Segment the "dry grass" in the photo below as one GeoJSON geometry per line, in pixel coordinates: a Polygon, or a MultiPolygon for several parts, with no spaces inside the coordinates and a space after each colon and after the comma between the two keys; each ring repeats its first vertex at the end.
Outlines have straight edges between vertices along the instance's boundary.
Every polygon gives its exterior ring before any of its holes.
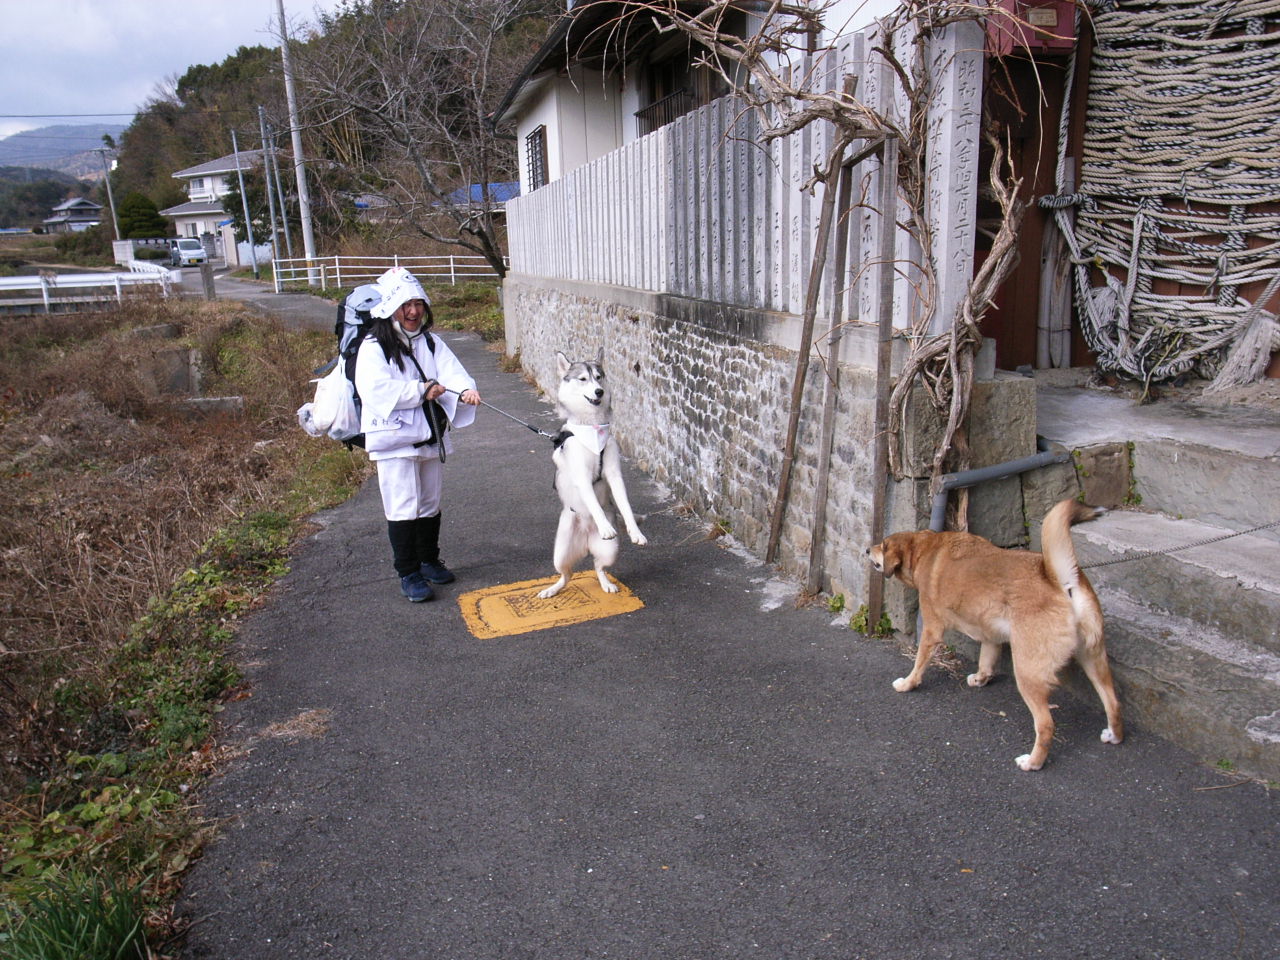
{"type": "Polygon", "coordinates": [[[315,739],[325,736],[329,731],[332,718],[332,711],[324,708],[305,710],[293,718],[269,724],[262,732],[262,736],[271,738],[288,740],[315,739]]]}
{"type": "Polygon", "coordinates": [[[323,467],[337,483],[352,483],[366,467],[361,457],[304,436],[293,413],[308,396],[310,371],[333,345],[328,336],[286,333],[232,305],[158,300],[132,302],[119,312],[88,317],[9,318],[0,329],[0,474],[6,491],[0,511],[0,747],[5,761],[0,797],[8,797],[42,778],[65,751],[102,749],[94,717],[103,705],[73,701],[66,690],[110,689],[109,678],[97,677],[153,598],[162,597],[211,536],[236,518],[261,509],[277,509],[292,492],[291,515],[307,512],[302,476],[323,467]],[[176,348],[199,353],[206,395],[243,395],[245,416],[190,419],[150,371],[159,355],[176,348]],[[135,335],[132,330],[163,324],[179,325],[177,340],[135,335]]]}

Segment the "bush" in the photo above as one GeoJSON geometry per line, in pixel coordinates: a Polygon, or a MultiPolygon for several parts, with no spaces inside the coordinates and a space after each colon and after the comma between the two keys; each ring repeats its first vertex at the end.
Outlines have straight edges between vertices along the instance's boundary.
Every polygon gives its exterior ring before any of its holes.
{"type": "Polygon", "coordinates": [[[141,261],[146,261],[167,260],[169,256],[169,252],[166,248],[156,247],[141,247],[134,250],[134,259],[141,261]]]}
{"type": "Polygon", "coordinates": [[[60,256],[74,263],[92,264],[109,263],[113,262],[113,252],[107,230],[102,224],[83,231],[62,234],[57,237],[54,246],[60,256]]]}

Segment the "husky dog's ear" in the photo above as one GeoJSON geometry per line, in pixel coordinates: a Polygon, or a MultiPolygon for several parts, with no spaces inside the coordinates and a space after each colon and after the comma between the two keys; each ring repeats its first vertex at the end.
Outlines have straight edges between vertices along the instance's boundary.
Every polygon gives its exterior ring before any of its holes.
{"type": "Polygon", "coordinates": [[[571,363],[563,352],[557,351],[556,352],[558,376],[563,379],[565,374],[571,365],[571,363]]]}

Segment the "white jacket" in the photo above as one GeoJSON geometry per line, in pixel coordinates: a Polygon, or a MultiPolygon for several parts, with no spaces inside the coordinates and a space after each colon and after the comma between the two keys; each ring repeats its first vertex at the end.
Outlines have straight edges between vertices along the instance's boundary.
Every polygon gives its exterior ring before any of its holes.
{"type": "MultiPolygon", "coordinates": [[[[413,446],[430,436],[430,428],[422,405],[425,389],[417,369],[407,357],[403,358],[404,371],[387,361],[379,344],[371,337],[366,337],[358,350],[354,375],[356,388],[361,400],[361,429],[365,436],[365,449],[371,460],[412,456],[428,458],[438,456],[439,444],[413,446]]],[[[413,353],[427,378],[437,380],[449,390],[437,400],[455,430],[474,422],[476,407],[458,402],[458,394],[475,386],[475,382],[441,338],[433,336],[434,354],[429,348],[426,333],[411,340],[413,353]]],[[[447,432],[444,439],[446,455],[453,449],[447,432]]]]}

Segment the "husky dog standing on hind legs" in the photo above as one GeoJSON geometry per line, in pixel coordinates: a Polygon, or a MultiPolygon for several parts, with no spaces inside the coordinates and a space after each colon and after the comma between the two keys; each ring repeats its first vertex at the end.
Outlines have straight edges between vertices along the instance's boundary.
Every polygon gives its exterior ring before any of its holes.
{"type": "Polygon", "coordinates": [[[611,393],[600,361],[571,362],[561,351],[556,354],[560,379],[556,401],[566,421],[555,441],[553,460],[556,468],[555,487],[562,503],[554,549],[554,564],[560,579],[537,595],[543,599],[552,598],[566,586],[576,564],[590,552],[601,588],[607,593],[619,592],[604,571],[618,559],[618,533],[606,510],[611,498],[633,543],[644,546],[647,542],[636,522],[623,481],[619,448],[609,432],[611,393]]]}

